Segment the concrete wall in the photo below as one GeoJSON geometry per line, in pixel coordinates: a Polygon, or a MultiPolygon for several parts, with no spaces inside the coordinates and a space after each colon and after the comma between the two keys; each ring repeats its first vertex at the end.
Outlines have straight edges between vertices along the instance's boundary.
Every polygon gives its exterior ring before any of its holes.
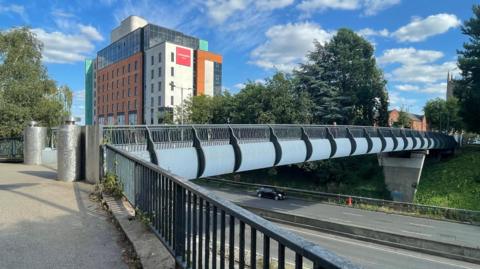
{"type": "Polygon", "coordinates": [[[420,179],[425,157],[428,153],[428,151],[413,151],[411,152],[403,152],[399,155],[393,155],[390,153],[383,153],[378,155],[379,163],[383,168],[384,175],[387,188],[389,190],[394,201],[409,202],[413,202],[418,184],[419,184],[420,179]]]}
{"type": "Polygon", "coordinates": [[[100,164],[100,146],[102,142],[102,128],[98,125],[90,125],[85,127],[85,179],[87,182],[95,184],[100,182],[100,171],[102,168],[100,164]]]}

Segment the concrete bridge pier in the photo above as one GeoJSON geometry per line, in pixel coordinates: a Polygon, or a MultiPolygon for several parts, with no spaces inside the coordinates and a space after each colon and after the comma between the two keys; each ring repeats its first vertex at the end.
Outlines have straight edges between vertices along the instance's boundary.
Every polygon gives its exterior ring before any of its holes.
{"type": "Polygon", "coordinates": [[[419,183],[425,158],[428,153],[428,150],[423,150],[421,151],[412,151],[392,153],[382,153],[378,155],[379,165],[383,167],[385,182],[387,188],[390,192],[391,196],[394,201],[407,202],[413,202],[417,187],[419,183]]]}

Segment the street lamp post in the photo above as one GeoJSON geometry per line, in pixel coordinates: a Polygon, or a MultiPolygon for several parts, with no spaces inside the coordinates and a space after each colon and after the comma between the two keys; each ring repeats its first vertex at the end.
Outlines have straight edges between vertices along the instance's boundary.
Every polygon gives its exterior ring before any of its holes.
{"type": "Polygon", "coordinates": [[[184,123],[184,116],[183,103],[184,99],[183,94],[184,89],[187,90],[192,90],[193,92],[193,88],[189,88],[181,87],[176,86],[173,81],[169,84],[174,88],[179,88],[181,91],[181,125],[185,124],[184,123]]]}

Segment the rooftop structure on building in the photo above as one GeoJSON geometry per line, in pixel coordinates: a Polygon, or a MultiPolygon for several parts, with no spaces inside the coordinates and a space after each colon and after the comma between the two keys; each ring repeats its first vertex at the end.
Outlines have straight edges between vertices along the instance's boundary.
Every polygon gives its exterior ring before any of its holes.
{"type": "Polygon", "coordinates": [[[149,23],[143,18],[136,16],[130,16],[121,22],[120,26],[111,31],[111,43],[97,53],[97,57],[91,65],[86,65],[86,89],[92,88],[91,100],[86,100],[86,104],[90,101],[92,124],[155,124],[162,123],[165,119],[166,111],[175,114],[174,107],[183,105],[184,101],[194,95],[214,95],[220,93],[222,80],[222,56],[208,51],[208,42],[181,32],[149,23]],[[92,81],[89,88],[87,81],[92,81]]]}

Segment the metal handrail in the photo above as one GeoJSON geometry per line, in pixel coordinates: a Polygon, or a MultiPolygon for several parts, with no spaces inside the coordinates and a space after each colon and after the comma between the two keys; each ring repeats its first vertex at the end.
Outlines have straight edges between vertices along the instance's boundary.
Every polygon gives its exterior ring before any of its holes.
{"type": "Polygon", "coordinates": [[[24,144],[23,141],[23,137],[10,137],[6,138],[0,138],[0,159],[10,161],[15,161],[23,159],[23,148],[24,144]]]}
{"type": "Polygon", "coordinates": [[[250,263],[251,268],[255,268],[258,256],[263,256],[263,268],[269,268],[272,258],[276,258],[277,268],[284,268],[290,257],[296,268],[303,268],[303,264],[311,263],[313,268],[358,268],[357,266],[315,244],[308,241],[232,203],[189,181],[172,174],[153,164],[143,160],[119,148],[109,145],[105,145],[106,157],[106,171],[116,175],[124,188],[123,193],[130,203],[150,218],[150,226],[176,259],[177,265],[186,268],[210,268],[220,264],[220,268],[225,268],[226,259],[232,269],[238,259],[238,268],[243,268],[250,263]],[[245,227],[249,227],[250,237],[250,257],[246,256],[245,227]],[[257,254],[257,233],[263,234],[261,242],[263,250],[262,255],[257,254]],[[271,241],[277,242],[278,253],[271,253],[271,241]],[[295,253],[292,257],[286,255],[285,249],[295,253]],[[235,235],[238,230],[238,243],[235,235]],[[238,244],[238,253],[234,250],[238,244]],[[226,237],[227,225],[229,233],[226,237]]]}

